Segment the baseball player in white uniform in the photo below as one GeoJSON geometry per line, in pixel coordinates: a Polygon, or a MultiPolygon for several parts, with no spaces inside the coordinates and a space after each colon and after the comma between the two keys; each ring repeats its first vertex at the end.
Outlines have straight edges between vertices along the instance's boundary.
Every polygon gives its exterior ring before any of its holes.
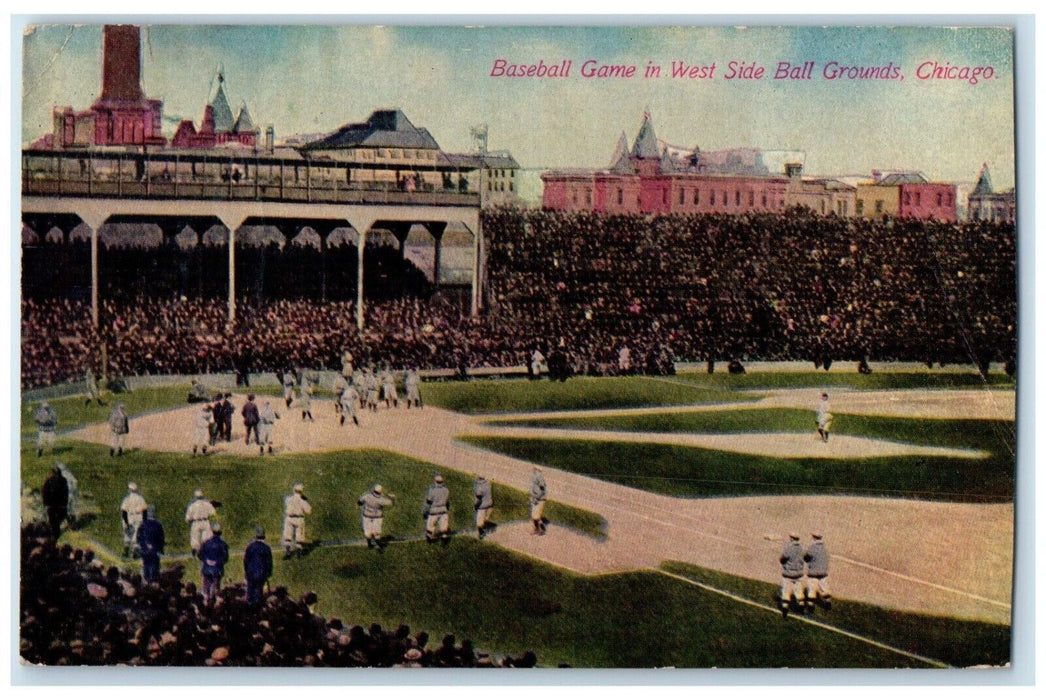
{"type": "Polygon", "coordinates": [[[284,390],[284,398],[287,408],[290,408],[293,401],[295,387],[297,383],[294,373],[288,369],[283,375],[282,379],[284,390]]]}
{"type": "Polygon", "coordinates": [[[311,400],[313,388],[310,380],[303,374],[302,380],[299,387],[299,399],[302,421],[308,420],[314,422],[311,412],[311,400]]]}
{"type": "Polygon", "coordinates": [[[283,535],[282,539],[285,550],[285,558],[290,558],[293,553],[301,554],[305,540],[305,516],[311,514],[312,507],[304,493],[304,485],[299,482],[294,484],[292,493],[284,498],[284,514],[283,535]]]}
{"type": "Polygon", "coordinates": [[[426,540],[431,542],[438,538],[442,538],[445,542],[449,541],[449,518],[450,498],[449,491],[445,485],[443,477],[437,474],[434,478],[434,483],[427,488],[423,512],[426,522],[426,540]]]}
{"type": "Polygon", "coordinates": [[[333,391],[334,397],[333,401],[336,415],[340,415],[342,411],[342,404],[341,399],[345,391],[348,386],[348,382],[345,377],[339,374],[335,376],[333,383],[333,391]]]}
{"type": "Polygon", "coordinates": [[[136,482],[129,482],[128,491],[120,506],[123,525],[124,556],[139,556],[138,531],[143,520],[144,514],[148,506],[145,500],[141,495],[136,482]]]}
{"type": "Polygon", "coordinates": [[[212,533],[210,518],[216,515],[216,510],[211,501],[205,498],[202,489],[197,489],[194,493],[193,499],[187,507],[185,518],[190,527],[190,546],[194,557],[197,555],[203,543],[211,537],[212,533]]]}
{"type": "Polygon", "coordinates": [[[420,409],[422,405],[420,394],[420,377],[416,368],[411,368],[407,373],[405,378],[406,400],[408,410],[412,404],[420,409]]]}
{"type": "Polygon", "coordinates": [[[486,533],[486,529],[493,507],[493,502],[491,484],[482,476],[478,476],[474,488],[476,525],[479,539],[483,539],[486,533]]]}
{"type": "Polygon", "coordinates": [[[196,457],[198,449],[202,449],[202,454],[207,454],[207,449],[210,443],[211,427],[214,422],[213,412],[210,404],[203,404],[201,408],[193,415],[192,442],[192,456],[196,457]]]}
{"type": "Polygon", "coordinates": [[[375,484],[371,491],[362,494],[357,503],[361,507],[362,528],[369,548],[382,547],[383,543],[381,538],[383,519],[383,509],[393,505],[396,499],[395,494],[383,495],[383,487],[379,484],[375,484]]]}
{"type": "Polygon", "coordinates": [[[56,439],[56,429],[58,422],[58,417],[54,408],[47,401],[43,401],[34,413],[34,420],[36,423],[38,431],[37,448],[37,456],[42,457],[45,448],[50,448],[53,452],[56,439]]]}
{"type": "Polygon", "coordinates": [[[547,529],[543,514],[544,509],[547,496],[547,487],[542,470],[538,467],[534,467],[530,487],[530,492],[531,518],[534,528],[533,534],[542,535],[546,534],[547,529]]]}
{"type": "Polygon", "coordinates": [[[351,417],[355,425],[359,426],[358,414],[359,395],[353,385],[347,385],[340,399],[340,414],[339,425],[344,426],[347,415],[351,417]]]}
{"type": "Polygon", "coordinates": [[[375,412],[378,410],[379,391],[379,382],[377,374],[372,370],[369,369],[364,372],[364,379],[366,390],[365,395],[367,408],[375,412]]]}
{"type": "Polygon", "coordinates": [[[381,377],[382,391],[387,408],[389,408],[391,403],[392,407],[398,407],[398,393],[395,381],[395,376],[391,369],[386,368],[381,377]]]}
{"type": "Polygon", "coordinates": [[[816,409],[816,417],[818,433],[822,441],[827,443],[829,439],[829,435],[831,427],[833,421],[833,417],[830,411],[829,398],[827,393],[822,393],[820,401],[816,409]]]}
{"type": "Polygon", "coordinates": [[[259,451],[262,455],[267,448],[269,454],[273,453],[272,444],[272,433],[275,420],[280,418],[279,414],[274,411],[270,401],[265,401],[259,413],[258,436],[259,451]]]}

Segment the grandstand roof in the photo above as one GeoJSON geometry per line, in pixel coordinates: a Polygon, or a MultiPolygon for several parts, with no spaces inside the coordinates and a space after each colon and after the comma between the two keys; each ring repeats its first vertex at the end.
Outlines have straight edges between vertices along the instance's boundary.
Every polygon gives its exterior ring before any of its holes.
{"type": "Polygon", "coordinates": [[[335,132],[315,141],[306,144],[301,148],[308,150],[353,148],[361,146],[372,147],[382,147],[439,149],[439,145],[426,129],[415,127],[400,109],[393,110],[376,110],[368,118],[366,122],[349,124],[341,127],[335,132]]]}

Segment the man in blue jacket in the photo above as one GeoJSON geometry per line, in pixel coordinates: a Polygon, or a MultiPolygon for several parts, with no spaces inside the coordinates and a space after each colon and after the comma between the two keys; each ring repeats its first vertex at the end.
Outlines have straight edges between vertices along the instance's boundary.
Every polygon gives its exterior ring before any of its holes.
{"type": "Polygon", "coordinates": [[[198,557],[202,562],[202,591],[205,602],[209,604],[213,602],[220,588],[221,580],[224,575],[224,566],[227,562],[229,557],[229,551],[227,543],[222,539],[221,534],[222,529],[220,523],[214,523],[211,528],[212,536],[203,543],[199,551],[198,557]]]}
{"type": "Polygon", "coordinates": [[[271,577],[273,570],[273,562],[272,551],[265,541],[265,532],[263,526],[256,526],[255,531],[255,540],[245,549],[244,560],[244,567],[246,587],[246,599],[248,603],[254,604],[260,602],[265,583],[271,577]]]}
{"type": "Polygon", "coordinates": [[[155,517],[155,506],[149,505],[145,513],[145,517],[138,529],[137,540],[141,555],[143,571],[142,575],[144,580],[148,582],[155,582],[159,580],[160,570],[160,555],[164,553],[165,543],[165,534],[163,526],[155,517]]]}

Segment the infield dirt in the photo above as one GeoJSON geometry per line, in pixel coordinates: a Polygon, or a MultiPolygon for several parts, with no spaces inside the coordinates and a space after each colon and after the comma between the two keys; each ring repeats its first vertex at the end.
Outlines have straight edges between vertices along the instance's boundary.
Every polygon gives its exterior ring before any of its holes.
{"type": "MultiPolygon", "coordinates": [[[[768,582],[778,582],[777,556],[789,531],[823,531],[832,556],[831,584],[836,596],[902,610],[1005,624],[1010,622],[1014,510],[1013,504],[964,504],[837,496],[783,496],[689,499],[664,496],[555,469],[544,468],[551,499],[602,514],[607,524],[607,537],[596,539],[553,525],[545,537],[531,535],[529,526],[504,526],[489,536],[489,541],[580,573],[595,574],[656,567],[664,560],[676,560],[768,582]]],[[[313,400],[314,423],[300,420],[300,412],[272,399],[282,418],[273,430],[276,452],[317,452],[361,448],[383,448],[465,473],[480,473],[497,482],[527,491],[534,464],[463,444],[455,438],[465,435],[508,435],[524,437],[610,438],[612,433],[505,427],[483,423],[489,417],[464,415],[434,408],[360,412],[361,427],[338,425],[332,401],[313,400]]],[[[614,435],[614,439],[704,446],[745,454],[847,458],[931,454],[977,457],[976,452],[919,446],[850,436],[834,436],[827,445],[811,434],[696,435],[628,433],[614,435]]],[[[831,398],[835,412],[927,418],[1014,418],[1014,391],[911,391],[834,391],[831,398]]],[[[157,451],[188,451],[195,405],[132,418],[130,446],[157,451]]],[[[814,389],[771,391],[761,402],[738,404],[738,408],[782,407],[811,408],[818,394],[814,389]]],[[[225,453],[259,458],[256,447],[244,445],[242,423],[236,418],[233,442],[220,446],[225,453]]],[[[106,443],[108,426],[98,423],[76,432],[71,437],[106,443]]],[[[620,415],[623,410],[504,415],[497,418],[578,415],[620,415]]],[[[628,410],[632,411],[727,410],[732,405],[628,410]]],[[[246,397],[236,396],[233,403],[241,407],[246,397]]]]}

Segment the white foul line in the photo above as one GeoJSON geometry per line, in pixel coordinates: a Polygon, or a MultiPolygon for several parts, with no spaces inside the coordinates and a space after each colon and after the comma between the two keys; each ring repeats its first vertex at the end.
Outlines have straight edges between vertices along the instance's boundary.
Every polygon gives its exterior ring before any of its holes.
{"type": "Polygon", "coordinates": [[[969,592],[920,579],[843,556],[833,555],[832,558],[847,562],[853,565],[869,569],[915,583],[938,589],[947,592],[963,596],[1010,610],[1011,604],[985,597],[969,592]]]}
{"type": "MultiPolygon", "coordinates": [[[[932,658],[913,653],[843,629],[804,616],[793,616],[793,619],[806,624],[821,628],[894,653],[940,668],[952,668],[948,664],[932,658]]],[[[740,603],[777,614],[781,612],[770,606],[753,601],[703,583],[669,572],[657,569],[658,573],[671,578],[682,581],[688,584],[725,597],[740,603]]]]}

